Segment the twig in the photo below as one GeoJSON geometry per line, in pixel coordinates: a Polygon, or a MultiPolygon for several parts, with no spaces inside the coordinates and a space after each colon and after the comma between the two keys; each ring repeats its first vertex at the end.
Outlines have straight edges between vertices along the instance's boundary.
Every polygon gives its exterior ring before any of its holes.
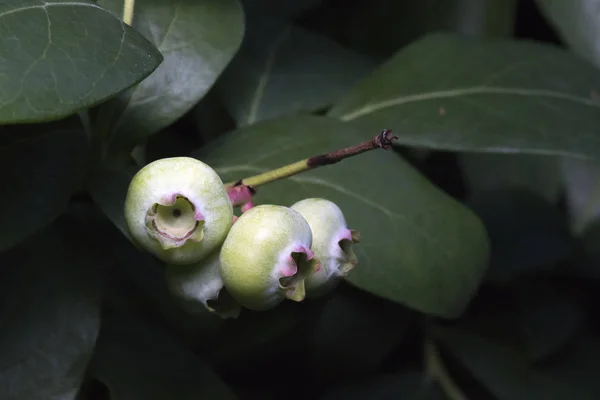
{"type": "Polygon", "coordinates": [[[124,0],[123,16],[122,21],[131,26],[133,22],[134,9],[135,5],[135,0],[124,0]]]}
{"type": "Polygon", "coordinates": [[[229,189],[238,186],[245,186],[254,190],[256,187],[292,176],[312,169],[336,163],[353,156],[375,149],[390,149],[393,141],[399,137],[391,135],[391,130],[386,129],[376,136],[369,140],[354,146],[349,147],[339,150],[311,157],[267,172],[230,183],[226,185],[229,189]]]}

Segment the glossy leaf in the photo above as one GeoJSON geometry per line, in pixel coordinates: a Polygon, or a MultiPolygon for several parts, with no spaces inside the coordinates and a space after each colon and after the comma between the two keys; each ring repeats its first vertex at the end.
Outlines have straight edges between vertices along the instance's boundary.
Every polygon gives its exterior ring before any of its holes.
{"type": "MultiPolygon", "coordinates": [[[[487,266],[488,248],[487,236],[480,221],[467,209],[437,189],[407,163],[392,152],[379,150],[333,165],[321,168],[258,188],[256,202],[288,205],[307,197],[325,197],[337,203],[344,213],[351,228],[361,231],[361,242],[356,249],[360,264],[348,277],[348,281],[362,289],[427,313],[445,316],[456,316],[461,313],[477,288],[487,266]]],[[[252,125],[221,137],[208,146],[190,154],[213,166],[225,181],[233,181],[293,162],[302,158],[360,143],[374,136],[378,131],[356,131],[331,118],[307,117],[284,118],[252,125]]]]}
{"type": "Polygon", "coordinates": [[[235,399],[236,397],[219,378],[210,367],[159,327],[137,317],[123,313],[114,313],[107,316],[104,320],[90,369],[90,374],[108,387],[112,398],[126,400],[142,399],[149,400],[157,400],[174,399],[189,400],[202,398],[235,399]]]}
{"type": "MultiPolygon", "coordinates": [[[[96,118],[97,124],[105,124],[102,129],[107,129],[110,141],[115,148],[129,150],[136,144],[174,122],[193,107],[209,90],[239,48],[244,30],[244,18],[242,8],[237,0],[171,0],[148,0],[136,3],[134,28],[155,44],[164,57],[164,62],[149,77],[129,91],[102,106],[96,118]]],[[[123,0],[100,0],[99,4],[118,13],[122,8],[123,0]]]]}
{"type": "Polygon", "coordinates": [[[80,109],[97,104],[135,84],[150,74],[162,62],[162,55],[145,38],[91,1],[70,2],[55,0],[42,1],[32,0],[11,0],[0,3],[0,57],[2,64],[0,71],[0,124],[34,122],[59,119],[74,113],[80,109]]]}
{"type": "Polygon", "coordinates": [[[1,254],[0,261],[0,287],[0,318],[2,325],[0,332],[0,398],[14,400],[46,400],[50,399],[75,400],[93,351],[100,326],[100,291],[92,253],[70,232],[70,227],[53,224],[12,249],[1,254]]]}
{"type": "Polygon", "coordinates": [[[556,0],[536,0],[540,7],[544,15],[558,32],[562,38],[572,49],[583,57],[587,58],[593,61],[596,65],[600,65],[600,15],[598,14],[599,0],[572,0],[568,1],[556,0]]]}
{"type": "Polygon", "coordinates": [[[259,121],[296,113],[314,111],[329,105],[340,97],[363,77],[367,76],[375,66],[372,62],[359,54],[343,47],[328,38],[299,27],[287,25],[278,20],[269,18],[262,13],[258,15],[249,13],[247,24],[247,32],[241,49],[223,75],[216,87],[223,103],[240,126],[252,124],[259,121]]]}
{"type": "Polygon", "coordinates": [[[600,121],[600,97],[596,94],[600,87],[600,73],[591,64],[557,47],[516,40],[472,40],[445,34],[432,34],[410,45],[391,58],[367,79],[355,87],[347,97],[328,113],[367,132],[384,127],[394,129],[400,136],[399,143],[427,148],[464,151],[552,154],[595,157],[600,151],[600,137],[596,134],[600,121]]]}
{"type": "Polygon", "coordinates": [[[68,203],[74,191],[78,189],[82,179],[88,150],[88,143],[79,118],[74,117],[51,123],[30,125],[17,125],[0,128],[0,179],[6,194],[0,197],[0,251],[9,248],[51,222],[61,213],[68,203]]]}

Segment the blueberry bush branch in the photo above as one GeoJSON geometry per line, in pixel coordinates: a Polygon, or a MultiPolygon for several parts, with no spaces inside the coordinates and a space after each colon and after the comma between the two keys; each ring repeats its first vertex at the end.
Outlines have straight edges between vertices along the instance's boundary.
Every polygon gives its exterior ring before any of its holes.
{"type": "Polygon", "coordinates": [[[252,207],[251,198],[256,192],[255,188],[262,185],[287,178],[316,168],[337,163],[347,158],[361,154],[376,149],[390,149],[394,140],[399,138],[392,135],[392,131],[388,129],[384,129],[377,135],[369,140],[356,145],[327,153],[310,157],[284,166],[273,170],[226,184],[228,192],[234,206],[242,206],[242,212],[252,207]]]}
{"type": "Polygon", "coordinates": [[[126,24],[131,25],[132,25],[134,12],[135,2],[135,0],[124,0],[123,15],[122,19],[126,24]]]}

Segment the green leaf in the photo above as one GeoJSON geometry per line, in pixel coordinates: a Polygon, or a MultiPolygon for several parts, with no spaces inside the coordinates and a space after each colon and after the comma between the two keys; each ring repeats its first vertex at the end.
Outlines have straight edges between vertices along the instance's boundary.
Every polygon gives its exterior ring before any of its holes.
{"type": "Polygon", "coordinates": [[[0,57],[3,66],[0,75],[0,124],[34,122],[59,119],[74,113],[79,110],[99,103],[133,85],[149,75],[162,61],[162,55],[142,36],[91,1],[29,0],[8,0],[0,4],[0,57]]]}
{"type": "Polygon", "coordinates": [[[529,366],[525,359],[508,346],[502,345],[466,329],[458,328],[444,328],[438,327],[435,331],[435,335],[454,358],[458,360],[469,372],[472,376],[499,400],[562,400],[571,398],[584,400],[591,399],[583,392],[575,390],[559,379],[555,379],[529,366]]]}
{"type": "Polygon", "coordinates": [[[104,318],[93,359],[90,368],[90,374],[108,387],[112,399],[127,400],[141,399],[148,400],[160,400],[175,399],[188,400],[205,398],[210,399],[235,399],[236,397],[224,384],[208,365],[156,325],[135,316],[115,311],[104,318]]]}
{"type": "Polygon", "coordinates": [[[378,371],[385,359],[403,339],[404,335],[414,320],[414,315],[401,306],[371,296],[365,293],[357,293],[342,286],[330,296],[316,317],[310,335],[310,364],[315,375],[329,383],[337,379],[348,381],[354,377],[360,378],[378,371]]]}
{"type": "MultiPolygon", "coordinates": [[[[134,27],[157,47],[164,56],[164,62],[149,77],[126,93],[101,106],[95,119],[98,124],[107,124],[99,129],[108,129],[109,141],[118,150],[125,149],[129,151],[135,145],[174,122],[193,107],[208,91],[233,57],[241,43],[244,30],[243,10],[237,0],[174,0],[166,2],[162,0],[147,0],[136,4],[134,27]]],[[[123,0],[100,0],[99,4],[111,10],[121,11],[123,0]]]]}
{"type": "Polygon", "coordinates": [[[125,200],[131,180],[140,168],[131,160],[126,166],[116,166],[106,165],[99,169],[93,171],[88,178],[86,185],[89,193],[101,210],[131,243],[134,243],[126,225],[124,211],[125,200]]]}
{"type": "Polygon", "coordinates": [[[339,98],[362,78],[368,75],[375,66],[371,61],[325,37],[309,31],[262,15],[248,14],[247,32],[241,49],[225,72],[216,87],[223,102],[239,126],[248,125],[259,121],[296,113],[314,111],[327,106],[339,98]]]}
{"type": "Polygon", "coordinates": [[[487,271],[486,280],[497,283],[506,283],[521,277],[554,269],[557,263],[567,260],[575,248],[575,241],[571,236],[564,216],[557,207],[537,195],[522,189],[497,189],[478,193],[467,201],[467,205],[477,214],[486,226],[491,245],[491,253],[490,266],[487,271]]]}
{"type": "Polygon", "coordinates": [[[310,10],[318,6],[324,0],[294,0],[290,1],[272,0],[242,0],[243,6],[247,13],[268,13],[277,16],[281,18],[290,19],[298,17],[310,10]]]}
{"type": "Polygon", "coordinates": [[[600,217],[600,166],[596,160],[584,160],[578,159],[566,158],[561,161],[562,183],[564,187],[566,204],[572,230],[577,235],[581,234],[593,223],[600,217]]]}
{"type": "Polygon", "coordinates": [[[564,382],[579,394],[581,399],[596,399],[600,398],[600,386],[598,383],[597,371],[598,359],[600,359],[600,342],[595,334],[586,333],[573,342],[571,347],[565,351],[562,357],[557,358],[539,368],[539,369],[558,381],[564,382]]]}
{"type": "MultiPolygon", "coordinates": [[[[256,371],[256,365],[266,359],[281,358],[292,360],[292,352],[300,350],[301,340],[306,340],[306,334],[298,328],[302,315],[306,311],[306,307],[298,308],[296,303],[287,302],[273,309],[261,312],[252,312],[244,309],[237,320],[223,320],[222,328],[218,333],[218,340],[204,346],[213,361],[221,367],[225,366],[251,374],[256,371]],[[290,349],[290,342],[294,343],[294,347],[290,349]]],[[[280,368],[276,365],[270,366],[274,368],[280,368]]]]}
{"type": "Polygon", "coordinates": [[[332,2],[308,16],[308,23],[341,43],[378,58],[387,58],[399,49],[426,34],[440,31],[456,33],[467,36],[507,36],[512,34],[517,0],[431,0],[409,1],[371,0],[352,2],[346,6],[343,13],[340,13],[338,3],[332,2]]]}
{"type": "Polygon", "coordinates": [[[477,41],[444,34],[432,34],[418,41],[397,53],[368,78],[354,88],[348,96],[328,113],[365,131],[379,130],[383,127],[392,129],[400,135],[399,143],[428,148],[460,151],[501,152],[513,152],[596,157],[600,152],[600,137],[596,134],[600,123],[600,101],[596,91],[600,90],[600,71],[581,59],[555,47],[523,41],[507,40],[477,41]]]}
{"type": "MultiPolygon", "coordinates": [[[[477,193],[500,189],[520,189],[527,190],[542,197],[549,202],[554,203],[558,200],[562,185],[560,177],[560,165],[563,159],[558,157],[540,155],[524,154],[469,153],[458,153],[458,160],[463,176],[467,183],[469,192],[471,196],[477,193]]],[[[574,160],[568,158],[565,160],[574,160]]]]}
{"type": "Polygon", "coordinates": [[[61,226],[54,224],[0,255],[2,278],[0,282],[0,319],[2,323],[0,334],[0,398],[14,400],[46,400],[51,399],[74,400],[91,358],[100,325],[100,289],[94,263],[94,255],[73,233],[70,226],[61,226]]]}
{"type": "Polygon", "coordinates": [[[600,6],[600,0],[572,0],[568,1],[556,0],[536,0],[544,15],[558,32],[564,41],[576,52],[580,55],[593,61],[596,65],[600,65],[600,16],[597,11],[600,6]]]}
{"type": "Polygon", "coordinates": [[[461,322],[461,326],[511,348],[513,352],[518,352],[526,362],[537,363],[547,360],[563,352],[585,324],[585,312],[578,298],[574,296],[570,288],[565,289],[561,282],[553,283],[542,278],[521,280],[507,287],[496,287],[492,290],[482,290],[471,310],[470,315],[461,322]]]}
{"type": "Polygon", "coordinates": [[[537,284],[528,282],[523,284],[518,294],[519,308],[519,318],[525,354],[530,361],[537,362],[549,358],[565,348],[577,335],[580,329],[584,324],[586,316],[578,300],[571,293],[560,290],[560,286],[541,283],[537,284]]]}
{"type": "MultiPolygon", "coordinates": [[[[345,214],[350,228],[360,230],[362,242],[356,247],[360,265],[349,274],[348,281],[359,288],[426,313],[449,317],[458,316],[476,291],[487,265],[488,245],[486,233],[480,221],[467,209],[436,188],[405,161],[392,152],[377,150],[334,165],[321,168],[258,188],[256,202],[288,205],[307,197],[324,197],[336,202],[345,214]]],[[[359,132],[331,118],[307,116],[283,118],[253,125],[220,137],[209,146],[190,154],[213,166],[225,181],[233,181],[293,162],[299,159],[357,144],[371,138],[379,130],[359,132]]]]}
{"type": "Polygon", "coordinates": [[[81,182],[89,146],[79,118],[72,117],[67,119],[45,124],[25,125],[16,125],[8,127],[0,127],[0,179],[6,194],[0,197],[0,251],[11,247],[54,220],[65,208],[73,193],[81,182]]]}

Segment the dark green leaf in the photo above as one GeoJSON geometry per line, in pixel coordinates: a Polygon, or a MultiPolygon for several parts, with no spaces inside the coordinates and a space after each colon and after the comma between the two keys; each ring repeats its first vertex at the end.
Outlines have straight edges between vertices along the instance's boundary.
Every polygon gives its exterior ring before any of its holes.
{"type": "Polygon", "coordinates": [[[440,340],[444,346],[469,372],[472,376],[499,400],[562,400],[570,398],[583,400],[592,399],[583,392],[575,390],[567,385],[563,381],[555,379],[530,367],[524,358],[506,345],[502,345],[468,330],[459,328],[437,328],[435,336],[440,340]]]}
{"type": "Polygon", "coordinates": [[[224,104],[229,110],[239,126],[248,125],[259,121],[295,113],[313,111],[329,105],[340,97],[362,78],[368,75],[375,65],[360,55],[343,47],[327,38],[298,27],[292,26],[266,16],[250,14],[247,21],[247,32],[241,49],[225,72],[216,87],[224,104]]]}
{"type": "Polygon", "coordinates": [[[291,19],[299,16],[323,2],[323,0],[246,0],[242,0],[243,6],[247,14],[254,13],[266,13],[287,19],[291,19]]]}
{"type": "Polygon", "coordinates": [[[140,168],[131,160],[129,164],[121,167],[117,166],[105,166],[104,168],[96,170],[88,177],[87,188],[90,194],[96,203],[104,213],[122,233],[133,243],[133,242],[126,225],[124,211],[125,201],[130,181],[140,168]]]}
{"type": "Polygon", "coordinates": [[[97,272],[94,268],[94,256],[77,237],[57,225],[52,225],[1,255],[0,319],[2,323],[0,334],[0,398],[8,400],[46,400],[51,399],[74,400],[92,354],[100,325],[100,295],[97,272]]]}
{"type": "Polygon", "coordinates": [[[377,371],[387,356],[403,339],[404,334],[414,320],[413,315],[401,306],[365,294],[356,293],[340,287],[327,301],[318,314],[310,331],[312,366],[313,372],[322,379],[329,382],[335,379],[349,380],[353,377],[362,377],[377,371]]]}
{"type": "Polygon", "coordinates": [[[507,287],[498,288],[494,291],[490,289],[482,291],[476,301],[470,315],[461,324],[483,336],[508,346],[514,351],[522,354],[524,360],[535,363],[546,360],[564,350],[570,342],[575,338],[585,321],[585,313],[577,298],[573,294],[557,284],[539,278],[535,280],[527,279],[507,287]]]}
{"type": "Polygon", "coordinates": [[[521,289],[518,294],[519,310],[518,316],[520,324],[524,351],[527,358],[534,362],[549,358],[565,348],[576,335],[584,323],[585,315],[580,305],[571,293],[564,293],[551,285],[539,284],[532,284],[528,281],[521,289]]]}
{"type": "MultiPolygon", "coordinates": [[[[347,280],[362,289],[427,313],[450,317],[460,314],[476,290],[487,266],[488,248],[487,236],[480,221],[467,209],[437,189],[407,163],[392,152],[378,150],[341,163],[314,170],[258,189],[256,202],[288,205],[307,197],[324,197],[336,202],[344,212],[350,228],[360,230],[361,242],[357,247],[359,266],[351,272],[347,280]]],[[[306,157],[360,143],[372,137],[379,130],[358,132],[331,118],[305,116],[285,118],[256,124],[221,137],[211,145],[191,154],[215,168],[225,181],[232,181],[290,163],[306,157]]]]}
{"type": "Polygon", "coordinates": [[[421,39],[398,53],[379,68],[372,76],[361,83],[340,103],[331,110],[330,114],[365,131],[379,130],[383,127],[395,130],[400,136],[400,143],[429,148],[463,151],[508,152],[520,152],[595,157],[600,151],[600,136],[596,134],[600,123],[600,98],[596,93],[600,88],[600,71],[585,61],[553,46],[524,41],[504,40],[477,41],[443,34],[434,34],[421,39]]]}
{"type": "Polygon", "coordinates": [[[557,208],[539,196],[525,190],[517,189],[498,189],[478,193],[466,203],[481,219],[485,225],[491,244],[491,253],[490,266],[486,275],[486,280],[505,283],[526,275],[553,269],[557,263],[566,259],[574,248],[575,242],[570,234],[566,220],[557,208]]]}
{"type": "Polygon", "coordinates": [[[210,367],[159,327],[137,317],[123,313],[109,314],[104,318],[94,357],[90,366],[90,375],[106,384],[110,391],[112,398],[122,400],[161,400],[178,399],[182,400],[203,399],[235,399],[236,397],[220,380],[210,367]]]}
{"type": "Polygon", "coordinates": [[[582,56],[592,60],[596,65],[600,65],[600,16],[597,11],[600,6],[600,1],[596,0],[572,0],[568,1],[558,0],[536,0],[543,13],[558,32],[564,41],[575,51],[582,56]]]}
{"type": "MultiPolygon", "coordinates": [[[[117,150],[125,149],[129,151],[136,144],[174,122],[193,107],[211,87],[239,48],[244,30],[243,12],[238,0],[147,0],[136,4],[134,27],[157,47],[164,56],[164,62],[153,74],[130,90],[101,107],[96,118],[97,124],[106,124],[110,141],[117,150]]],[[[100,0],[99,4],[113,10],[121,10],[123,0],[100,0]]]]}
{"type": "Polygon", "coordinates": [[[101,102],[145,78],[161,63],[162,57],[155,47],[135,31],[91,1],[27,0],[10,0],[0,3],[0,58],[2,62],[0,73],[0,124],[32,122],[58,119],[74,113],[78,110],[101,102]]]}
{"type": "Polygon", "coordinates": [[[562,184],[564,185],[565,197],[571,227],[575,234],[580,234],[584,232],[588,226],[600,217],[600,165],[594,160],[583,160],[579,159],[565,158],[561,162],[562,172],[562,184]]]}
{"type": "Polygon", "coordinates": [[[564,382],[579,394],[581,399],[596,399],[600,398],[600,385],[598,381],[597,372],[598,359],[600,359],[600,342],[596,335],[587,334],[583,335],[574,342],[571,347],[564,352],[563,357],[558,358],[539,368],[542,371],[558,381],[564,382]]]}
{"type": "Polygon", "coordinates": [[[581,246],[573,261],[559,270],[559,272],[567,276],[580,277],[587,280],[591,279],[596,280],[600,279],[600,219],[595,219],[592,223],[591,222],[581,234],[581,246]]]}
{"type": "Polygon", "coordinates": [[[410,1],[369,0],[352,2],[345,6],[342,14],[337,3],[331,1],[329,6],[310,14],[307,23],[348,46],[370,55],[385,59],[402,47],[428,33],[442,31],[452,32],[467,36],[506,36],[512,33],[517,0],[432,0],[410,1]]]}
{"type": "MultiPolygon", "coordinates": [[[[299,331],[298,327],[302,316],[301,312],[307,310],[288,302],[268,311],[258,312],[243,310],[238,319],[224,321],[223,328],[218,334],[218,341],[208,344],[204,344],[212,359],[221,366],[228,366],[236,370],[244,370],[250,374],[255,372],[256,366],[253,362],[257,363],[273,357],[282,357],[289,361],[293,359],[291,352],[298,351],[300,344],[296,339],[306,340],[306,335],[299,331]],[[290,349],[290,342],[294,342],[294,346],[290,349]]],[[[279,370],[279,365],[273,367],[279,370]]]]}
{"type": "Polygon", "coordinates": [[[382,375],[362,381],[350,383],[335,389],[325,394],[322,398],[324,400],[344,400],[348,399],[359,400],[387,400],[391,399],[414,400],[445,400],[446,397],[440,388],[421,373],[414,372],[400,374],[396,373],[392,374],[382,375]]]}
{"type": "Polygon", "coordinates": [[[0,251],[10,247],[51,222],[63,211],[73,193],[78,187],[83,176],[85,163],[89,148],[88,143],[79,118],[74,117],[51,123],[31,125],[18,125],[0,128],[0,175],[5,195],[0,197],[0,251]]]}
{"type": "Polygon", "coordinates": [[[235,129],[236,124],[221,100],[215,87],[197,104],[192,112],[192,116],[200,138],[203,144],[207,143],[221,134],[229,131],[235,129]]]}
{"type": "Polygon", "coordinates": [[[506,189],[521,189],[529,191],[540,196],[549,202],[555,203],[562,188],[562,183],[560,177],[560,165],[562,158],[550,156],[523,154],[468,153],[458,153],[458,158],[462,173],[467,183],[470,195],[491,190],[506,189]]]}

